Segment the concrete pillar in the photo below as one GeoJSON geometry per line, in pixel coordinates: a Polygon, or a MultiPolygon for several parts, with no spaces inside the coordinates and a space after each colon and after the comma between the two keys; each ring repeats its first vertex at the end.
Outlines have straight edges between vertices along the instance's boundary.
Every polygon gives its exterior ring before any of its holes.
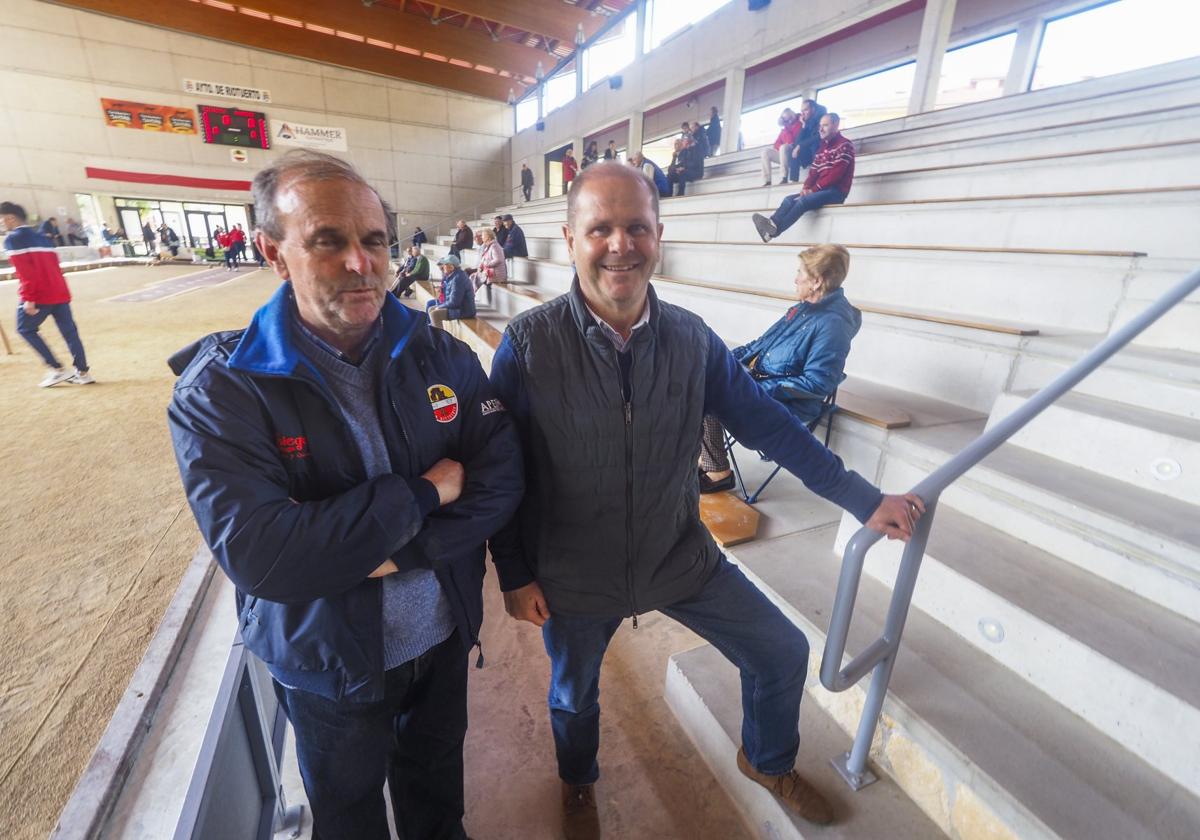
{"type": "Polygon", "coordinates": [[[1017,36],[1007,76],[1004,83],[1003,96],[1026,92],[1031,85],[1036,64],[1041,32],[1045,22],[1040,18],[1022,21],[1018,26],[1017,36]]]}
{"type": "Polygon", "coordinates": [[[539,122],[544,118],[544,83],[538,83],[536,97],[537,95],[537,118],[539,122]]]}
{"type": "Polygon", "coordinates": [[[643,140],[644,129],[643,114],[642,110],[637,110],[630,115],[629,120],[627,152],[627,157],[632,155],[637,152],[641,151],[643,140]]]}
{"type": "Polygon", "coordinates": [[[583,70],[583,50],[577,47],[575,61],[576,89],[576,100],[582,96],[584,87],[583,70]]]}
{"type": "Polygon", "coordinates": [[[743,105],[745,76],[745,67],[735,67],[728,71],[725,78],[724,96],[721,116],[722,116],[721,154],[737,151],[738,135],[740,131],[740,116],[743,105]]]}
{"type": "Polygon", "coordinates": [[[942,60],[947,48],[957,0],[928,0],[925,9],[917,55],[915,76],[908,111],[909,115],[932,110],[935,104],[942,60]]]}
{"type": "Polygon", "coordinates": [[[646,0],[638,0],[636,14],[635,61],[639,59],[644,55],[645,49],[645,37],[648,24],[647,17],[647,4],[646,0]]]}

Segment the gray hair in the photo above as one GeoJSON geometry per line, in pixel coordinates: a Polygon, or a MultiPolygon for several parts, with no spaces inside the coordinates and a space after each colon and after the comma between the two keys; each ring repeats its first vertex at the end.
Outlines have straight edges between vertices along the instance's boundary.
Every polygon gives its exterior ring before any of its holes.
{"type": "Polygon", "coordinates": [[[332,155],[312,150],[297,149],[290,151],[256,174],[252,183],[252,194],[258,229],[274,240],[281,241],[285,235],[277,204],[278,195],[281,189],[297,181],[341,180],[366,187],[379,199],[386,221],[389,244],[397,240],[396,220],[392,209],[375,188],[349,163],[332,155]]]}

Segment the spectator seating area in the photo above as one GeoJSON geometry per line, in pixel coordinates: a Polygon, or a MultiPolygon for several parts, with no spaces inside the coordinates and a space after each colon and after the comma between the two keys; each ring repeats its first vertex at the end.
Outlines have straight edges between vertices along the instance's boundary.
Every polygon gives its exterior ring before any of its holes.
{"type": "MultiPolygon", "coordinates": [[[[1181,305],[943,495],[872,759],[912,800],[894,801],[874,787],[855,795],[860,811],[918,806],[951,837],[1193,838],[1200,821],[1200,623],[1200,301],[1181,305]]],[[[701,314],[731,346],[756,337],[786,308],[798,251],[806,244],[841,242],[853,255],[844,290],[865,317],[849,357],[831,446],[854,468],[894,493],[907,489],[1200,263],[1200,61],[1192,60],[846,130],[858,149],[857,177],[847,203],[809,214],[771,245],[759,244],[749,214],[770,211],[795,187],[761,187],[757,148],[711,158],[705,179],[662,205],[665,240],[655,287],[661,297],[701,314]]],[[[808,635],[817,669],[844,543],[858,526],[782,474],[761,502],[765,533],[732,554],[808,635]]],[[[667,676],[668,700],[746,815],[770,821],[781,837],[800,837],[794,821],[731,768],[737,737],[737,675],[713,665],[713,651],[703,648],[674,657],[667,676]]],[[[515,260],[511,284],[495,287],[479,318],[451,326],[487,362],[508,318],[567,290],[573,274],[561,235],[565,197],[495,209],[514,214],[527,235],[531,258],[515,260]]],[[[851,656],[878,633],[900,550],[888,542],[869,555],[850,647],[851,656]]],[[[829,695],[813,680],[803,724],[818,742],[829,728],[853,731],[866,687],[829,695]]],[[[445,239],[426,248],[433,259],[447,251],[445,239]]]]}

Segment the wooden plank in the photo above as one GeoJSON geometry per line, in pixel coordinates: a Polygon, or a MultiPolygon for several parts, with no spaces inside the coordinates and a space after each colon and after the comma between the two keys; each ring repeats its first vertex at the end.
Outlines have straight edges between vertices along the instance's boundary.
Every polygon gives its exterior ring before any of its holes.
{"type": "Polygon", "coordinates": [[[1020,336],[1035,336],[1040,334],[1039,329],[996,322],[976,321],[940,314],[901,309],[895,309],[854,302],[855,306],[862,311],[877,314],[956,326],[996,333],[1020,336]]]}
{"type": "Polygon", "coordinates": [[[837,413],[853,417],[864,422],[886,430],[905,428],[911,425],[912,419],[904,410],[877,400],[859,396],[843,386],[837,392],[837,413]]]}
{"type": "Polygon", "coordinates": [[[720,546],[729,547],[752,540],[756,537],[760,515],[758,511],[733,492],[728,491],[718,493],[700,494],[700,518],[720,546]]]}

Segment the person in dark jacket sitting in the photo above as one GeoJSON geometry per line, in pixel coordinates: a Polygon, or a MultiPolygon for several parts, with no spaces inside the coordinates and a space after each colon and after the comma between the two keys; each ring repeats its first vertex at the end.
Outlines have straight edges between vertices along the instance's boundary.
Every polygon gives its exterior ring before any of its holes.
{"type": "Polygon", "coordinates": [[[801,106],[800,115],[802,126],[793,146],[790,158],[789,175],[790,180],[795,183],[801,183],[800,170],[809,168],[820,145],[819,122],[826,115],[827,109],[812,99],[804,99],[801,106]]]}
{"type": "Polygon", "coordinates": [[[427,242],[427,234],[417,225],[411,238],[411,244],[419,247],[427,242]]]}
{"type": "MultiPolygon", "coordinates": [[[[798,301],[759,338],[733,350],[732,354],[749,372],[767,394],[782,403],[803,423],[810,423],[820,415],[823,400],[834,393],[844,377],[844,368],[851,344],[861,325],[861,313],[848,302],[841,287],[848,271],[849,253],[843,246],[825,243],[800,252],[798,268],[794,283],[798,301]]],[[[703,444],[700,461],[700,486],[702,494],[732,489],[734,480],[724,445],[724,427],[711,415],[704,418],[703,444]]]]}
{"type": "Polygon", "coordinates": [[[653,182],[661,198],[671,197],[672,193],[671,184],[666,174],[658,164],[644,156],[643,152],[639,151],[629,157],[629,165],[639,169],[653,182]]]}
{"type": "Polygon", "coordinates": [[[472,229],[461,219],[456,222],[456,230],[454,236],[453,243],[449,250],[450,255],[460,256],[462,251],[474,248],[474,234],[472,229]]]}
{"type": "Polygon", "coordinates": [[[504,214],[503,219],[503,224],[507,233],[502,246],[507,260],[515,257],[528,257],[528,247],[523,229],[518,226],[511,214],[504,214]]]}
{"type": "Polygon", "coordinates": [[[668,177],[671,183],[675,185],[675,196],[685,196],[686,182],[700,180],[704,173],[704,161],[703,154],[696,140],[689,134],[676,141],[676,152],[669,168],[668,177]]]}
{"type": "Polygon", "coordinates": [[[456,320],[476,317],[475,296],[475,288],[469,276],[462,270],[459,258],[453,255],[447,255],[438,260],[438,265],[443,274],[442,287],[445,302],[428,309],[431,324],[439,327],[447,320],[456,320]]]}
{"type": "Polygon", "coordinates": [[[474,353],[387,294],[391,216],[379,195],[348,163],[328,155],[304,150],[283,156],[258,173],[253,182],[259,250],[284,282],[244,330],[214,333],[176,354],[170,365],[178,377],[167,416],[187,499],[206,545],[235,586],[240,639],[271,671],[276,696],[294,728],[298,762],[314,821],[314,834],[328,840],[385,840],[391,836],[382,790],[389,789],[398,833],[405,837],[464,838],[463,744],[467,725],[467,654],[477,641],[481,621],[485,539],[514,511],[523,487],[519,442],[474,353]]]}

